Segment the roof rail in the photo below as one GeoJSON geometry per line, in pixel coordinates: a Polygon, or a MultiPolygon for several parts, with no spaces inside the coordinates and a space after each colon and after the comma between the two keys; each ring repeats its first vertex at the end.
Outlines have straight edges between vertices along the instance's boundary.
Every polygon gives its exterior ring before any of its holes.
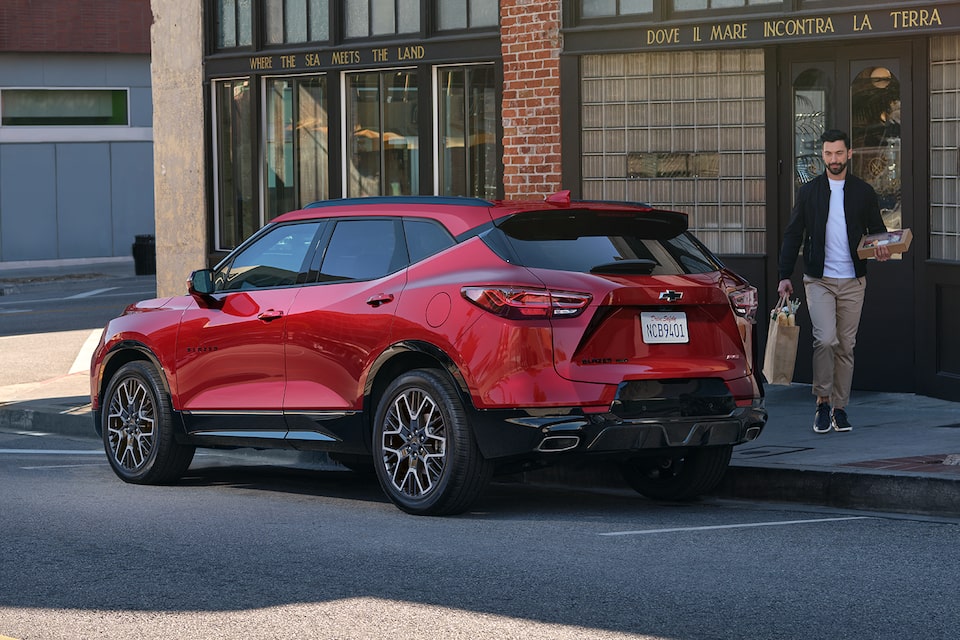
{"type": "Polygon", "coordinates": [[[376,196],[341,198],[317,201],[307,204],[302,208],[309,209],[343,205],[362,204],[415,204],[434,205],[438,204],[468,206],[489,207],[494,206],[492,202],[481,198],[461,196],[420,196],[376,196]]]}

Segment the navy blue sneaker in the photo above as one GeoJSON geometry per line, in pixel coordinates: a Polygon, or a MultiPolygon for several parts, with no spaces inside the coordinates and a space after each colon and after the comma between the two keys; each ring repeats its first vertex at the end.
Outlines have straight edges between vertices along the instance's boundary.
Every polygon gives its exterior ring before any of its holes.
{"type": "Polygon", "coordinates": [[[831,407],[829,403],[822,403],[817,405],[817,406],[813,428],[816,433],[826,433],[830,431],[832,425],[831,414],[831,407]]]}
{"type": "Polygon", "coordinates": [[[832,413],[832,423],[833,429],[839,432],[844,432],[851,431],[853,428],[849,422],[846,413],[844,409],[834,409],[832,413]]]}

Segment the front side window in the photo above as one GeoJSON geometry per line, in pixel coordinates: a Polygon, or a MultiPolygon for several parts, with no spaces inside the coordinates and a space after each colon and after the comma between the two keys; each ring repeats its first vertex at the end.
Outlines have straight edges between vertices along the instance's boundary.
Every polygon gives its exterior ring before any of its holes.
{"type": "Polygon", "coordinates": [[[214,280],[217,291],[228,291],[258,289],[292,285],[297,283],[317,231],[321,223],[316,221],[278,226],[268,231],[245,247],[223,267],[215,273],[214,280]]]}
{"type": "Polygon", "coordinates": [[[265,23],[267,43],[272,44],[324,41],[329,39],[329,0],[265,0],[265,23]]]}
{"type": "Polygon", "coordinates": [[[250,79],[218,81],[214,84],[216,153],[216,192],[218,249],[233,249],[261,226],[254,196],[255,191],[253,158],[255,142],[253,135],[252,106],[250,79]]]}
{"type": "Polygon", "coordinates": [[[297,78],[269,78],[265,80],[266,104],[264,135],[265,171],[265,212],[268,220],[284,212],[302,207],[307,203],[328,198],[328,133],[326,103],[326,76],[312,76],[297,78]]]}
{"type": "Polygon", "coordinates": [[[127,89],[3,89],[0,93],[0,124],[7,126],[90,126],[129,125],[127,89]]]}
{"type": "Polygon", "coordinates": [[[346,89],[345,164],[345,195],[350,196],[391,195],[415,195],[419,193],[419,137],[417,73],[413,70],[390,71],[348,74],[345,80],[346,89]]]}
{"type": "Polygon", "coordinates": [[[420,0],[345,0],[343,4],[344,16],[344,33],[347,38],[357,38],[406,33],[415,33],[420,31],[420,0]]]}
{"type": "Polygon", "coordinates": [[[439,69],[437,76],[438,88],[439,187],[438,194],[495,198],[498,181],[498,158],[496,147],[497,100],[493,64],[439,69]]]}

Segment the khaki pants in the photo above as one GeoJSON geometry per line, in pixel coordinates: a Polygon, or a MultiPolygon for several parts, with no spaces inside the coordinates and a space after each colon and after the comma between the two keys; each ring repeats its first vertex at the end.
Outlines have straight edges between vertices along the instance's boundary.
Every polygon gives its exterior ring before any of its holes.
{"type": "Polygon", "coordinates": [[[813,333],[813,394],[819,397],[829,397],[833,408],[845,408],[849,400],[854,368],[854,351],[866,286],[865,278],[815,278],[804,276],[804,284],[813,333]]]}

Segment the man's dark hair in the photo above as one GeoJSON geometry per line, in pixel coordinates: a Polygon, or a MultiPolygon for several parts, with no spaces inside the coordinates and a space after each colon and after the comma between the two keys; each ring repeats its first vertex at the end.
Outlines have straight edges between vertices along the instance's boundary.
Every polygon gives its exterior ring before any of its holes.
{"type": "Polygon", "coordinates": [[[843,141],[847,149],[851,148],[850,140],[848,135],[846,132],[836,129],[831,129],[824,132],[820,138],[822,143],[830,142],[843,141]]]}

